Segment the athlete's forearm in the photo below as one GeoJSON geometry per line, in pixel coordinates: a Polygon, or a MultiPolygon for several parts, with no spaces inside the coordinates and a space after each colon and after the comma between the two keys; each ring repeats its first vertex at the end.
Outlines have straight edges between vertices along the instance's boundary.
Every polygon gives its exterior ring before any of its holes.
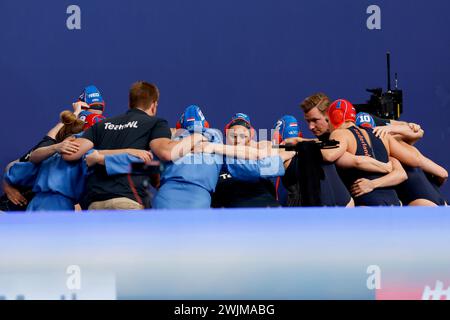
{"type": "MultiPolygon", "coordinates": [[[[256,148],[252,147],[244,146],[236,146],[220,144],[211,144],[212,149],[213,153],[223,155],[229,157],[243,159],[252,160],[256,160],[259,158],[259,154],[260,150],[256,148]]],[[[262,156],[267,154],[261,150],[262,156]]]]}
{"type": "Polygon", "coordinates": [[[289,161],[294,157],[296,153],[294,151],[290,151],[280,150],[278,153],[278,154],[283,161],[283,163],[291,162],[289,161]]]}
{"type": "Polygon", "coordinates": [[[42,147],[37,149],[33,151],[32,152],[30,156],[30,162],[37,164],[47,159],[52,156],[56,153],[58,152],[58,144],[54,144],[46,147],[42,147]]]}
{"type": "Polygon", "coordinates": [[[19,159],[17,159],[13,161],[9,163],[8,163],[4,170],[4,173],[8,172],[8,171],[15,163],[19,162],[19,159]]]}
{"type": "MultiPolygon", "coordinates": [[[[275,156],[279,156],[284,160],[282,161],[286,161],[290,159],[295,155],[295,151],[287,151],[283,149],[278,148],[274,148],[271,144],[270,146],[265,147],[254,150],[254,148],[250,149],[249,150],[249,152],[252,156],[256,150],[258,158],[259,159],[263,159],[269,157],[275,156]]],[[[246,146],[246,148],[251,148],[251,147],[246,146]]]]}
{"type": "Polygon", "coordinates": [[[328,162],[334,162],[338,160],[339,158],[343,156],[346,151],[342,146],[337,147],[339,148],[329,149],[322,149],[321,151],[323,159],[328,162]]]}
{"type": "Polygon", "coordinates": [[[47,134],[47,136],[53,139],[56,139],[56,136],[57,134],[64,125],[64,124],[60,122],[51,129],[50,130],[47,134]]]}
{"type": "Polygon", "coordinates": [[[390,156],[394,157],[402,163],[408,166],[413,167],[422,167],[422,162],[420,157],[420,153],[417,149],[410,145],[405,142],[397,141],[394,137],[390,136],[388,141],[389,141],[390,156]]]}
{"type": "Polygon", "coordinates": [[[355,168],[359,169],[363,171],[371,172],[386,173],[390,173],[392,170],[392,163],[384,163],[377,160],[373,158],[365,156],[358,156],[348,153],[350,152],[345,152],[344,155],[339,158],[335,163],[340,167],[346,169],[355,168]]]}
{"type": "Polygon", "coordinates": [[[98,150],[99,154],[106,155],[114,155],[118,154],[129,153],[129,150],[131,149],[126,148],[128,149],[124,149],[106,150],[98,150]]]}
{"type": "Polygon", "coordinates": [[[83,138],[78,138],[73,141],[73,143],[77,145],[77,151],[75,152],[69,153],[65,153],[61,152],[62,158],[66,161],[76,161],[82,158],[85,153],[92,149],[94,145],[90,140],[83,138]]]}
{"type": "Polygon", "coordinates": [[[390,158],[390,162],[391,160],[393,165],[393,170],[389,173],[382,177],[372,180],[374,184],[374,188],[379,188],[395,186],[401,183],[407,179],[407,175],[405,171],[401,165],[399,161],[393,158],[390,158]]]}
{"type": "Polygon", "coordinates": [[[428,173],[437,177],[443,183],[448,178],[448,174],[447,170],[442,167],[423,155],[416,147],[410,145],[405,142],[399,142],[403,150],[407,150],[411,155],[408,160],[413,162],[413,165],[404,162],[400,159],[397,159],[408,165],[414,167],[420,167],[424,171],[428,173]]]}
{"type": "Polygon", "coordinates": [[[390,120],[390,124],[393,125],[408,125],[408,122],[396,120],[390,120]]]}
{"type": "Polygon", "coordinates": [[[336,148],[326,149],[321,149],[322,156],[324,161],[329,162],[334,162],[338,160],[347,150],[348,149],[348,145],[346,135],[346,131],[348,130],[337,130],[333,132],[332,132],[330,136],[330,140],[335,140],[338,142],[338,146],[336,148]]]}

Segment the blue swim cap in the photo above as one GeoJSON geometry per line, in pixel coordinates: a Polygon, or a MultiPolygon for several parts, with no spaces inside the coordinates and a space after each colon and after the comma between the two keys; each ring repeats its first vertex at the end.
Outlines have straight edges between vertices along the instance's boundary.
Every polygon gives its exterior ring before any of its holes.
{"type": "Polygon", "coordinates": [[[177,130],[178,129],[182,128],[192,132],[197,128],[209,128],[209,124],[206,120],[199,106],[197,105],[191,105],[186,108],[184,112],[181,116],[176,125],[177,130]]]}
{"type": "Polygon", "coordinates": [[[292,138],[301,137],[302,135],[300,131],[297,119],[293,116],[289,115],[285,115],[279,119],[275,125],[272,140],[276,145],[287,139],[292,138]]]}
{"type": "Polygon", "coordinates": [[[251,130],[253,130],[252,126],[251,125],[250,118],[247,114],[241,113],[236,113],[231,119],[229,123],[225,126],[225,132],[231,127],[235,125],[242,125],[246,127],[251,130]]]}
{"type": "Polygon", "coordinates": [[[363,112],[359,112],[356,116],[356,122],[355,120],[356,125],[365,128],[375,128],[376,126],[375,122],[372,116],[368,113],[363,112]]]}

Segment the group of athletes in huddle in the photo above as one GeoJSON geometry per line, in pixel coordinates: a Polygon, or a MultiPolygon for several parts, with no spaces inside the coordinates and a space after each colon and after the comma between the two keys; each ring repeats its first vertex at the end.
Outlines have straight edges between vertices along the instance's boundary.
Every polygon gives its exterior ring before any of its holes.
{"type": "Polygon", "coordinates": [[[155,85],[140,81],[133,84],[129,93],[129,108],[125,114],[110,118],[103,117],[105,103],[96,86],[87,86],[73,106],[73,111],[61,112],[61,121],[30,151],[6,167],[3,184],[4,193],[0,203],[0,211],[27,211],[88,209],[92,210],[113,209],[241,207],[312,206],[390,206],[407,205],[434,206],[448,204],[439,189],[449,176],[446,170],[422,154],[414,145],[425,133],[417,124],[378,118],[366,113],[358,113],[349,101],[342,99],[332,102],[324,93],[317,93],[305,99],[300,105],[309,129],[318,139],[304,139],[295,116],[283,115],[276,123],[268,139],[257,141],[257,133],[246,114],[240,113],[234,115],[223,131],[211,128],[199,106],[189,105],[172,130],[166,120],[157,117],[159,91],[155,85]],[[138,172],[132,169],[134,164],[161,165],[161,173],[138,172]],[[320,148],[318,141],[334,141],[338,142],[334,148],[320,148]]]}

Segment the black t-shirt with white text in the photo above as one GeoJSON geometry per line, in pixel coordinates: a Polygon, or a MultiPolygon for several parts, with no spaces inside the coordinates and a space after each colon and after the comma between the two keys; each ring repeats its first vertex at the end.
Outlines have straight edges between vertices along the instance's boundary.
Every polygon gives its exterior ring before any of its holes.
{"type": "MultiPolygon", "coordinates": [[[[171,138],[171,133],[167,121],[156,117],[147,115],[144,111],[137,109],[129,109],[126,114],[106,119],[103,121],[94,125],[84,133],[82,137],[91,141],[94,145],[94,149],[99,150],[109,150],[130,148],[144,150],[149,150],[150,140],[161,138],[171,138]]],[[[85,206],[96,201],[102,201],[120,197],[126,197],[138,202],[133,192],[127,175],[120,175],[108,176],[104,166],[98,165],[94,169],[94,173],[87,177],[86,190],[86,196],[83,202],[85,206]]],[[[132,174],[131,178],[139,197],[143,200],[144,204],[148,204],[148,194],[144,183],[146,176],[132,174]]]]}

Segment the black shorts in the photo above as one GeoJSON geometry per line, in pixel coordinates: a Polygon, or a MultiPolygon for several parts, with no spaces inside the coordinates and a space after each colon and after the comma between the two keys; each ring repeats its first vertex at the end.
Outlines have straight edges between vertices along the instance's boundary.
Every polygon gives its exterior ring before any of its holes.
{"type": "Polygon", "coordinates": [[[391,188],[379,188],[381,189],[376,189],[369,193],[363,195],[359,197],[354,198],[356,206],[401,206],[400,200],[395,190],[391,188]]]}

